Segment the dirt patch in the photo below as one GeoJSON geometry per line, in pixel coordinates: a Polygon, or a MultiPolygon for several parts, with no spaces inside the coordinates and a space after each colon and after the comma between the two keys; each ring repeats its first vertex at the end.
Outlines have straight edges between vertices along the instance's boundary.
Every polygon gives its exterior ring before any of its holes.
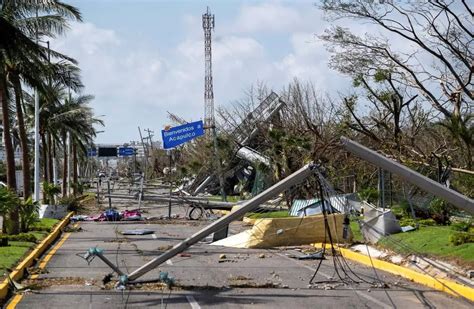
{"type": "Polygon", "coordinates": [[[66,277],[62,278],[48,278],[26,279],[20,283],[26,288],[32,290],[38,290],[54,286],[74,285],[78,285],[82,286],[86,285],[96,285],[96,282],[93,280],[87,280],[83,278],[75,277],[66,277]]]}

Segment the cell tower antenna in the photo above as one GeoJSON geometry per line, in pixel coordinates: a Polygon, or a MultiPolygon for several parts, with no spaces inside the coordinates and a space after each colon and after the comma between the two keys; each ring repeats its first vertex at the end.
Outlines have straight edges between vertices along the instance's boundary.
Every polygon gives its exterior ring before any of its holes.
{"type": "Polygon", "coordinates": [[[215,126],[214,111],[214,97],[213,88],[212,65],[212,36],[210,31],[214,29],[215,23],[214,14],[211,14],[208,6],[206,13],[202,15],[202,23],[204,32],[205,54],[205,76],[204,99],[205,106],[204,115],[204,123],[205,127],[209,128],[213,128],[215,126]]]}
{"type": "MultiPolygon", "coordinates": [[[[204,123],[208,137],[212,136],[213,140],[214,156],[219,177],[220,191],[223,201],[226,201],[226,198],[224,188],[224,178],[223,178],[221,162],[218,152],[217,134],[216,130],[214,112],[214,97],[213,88],[212,65],[212,51],[211,47],[212,43],[212,39],[211,30],[213,30],[215,26],[215,20],[214,15],[210,13],[209,7],[207,7],[206,13],[202,15],[202,23],[204,32],[205,54],[205,76],[204,99],[205,106],[204,123]],[[212,135],[208,134],[212,131],[212,135]]],[[[222,231],[214,235],[214,241],[227,237],[227,228],[222,231]]]]}

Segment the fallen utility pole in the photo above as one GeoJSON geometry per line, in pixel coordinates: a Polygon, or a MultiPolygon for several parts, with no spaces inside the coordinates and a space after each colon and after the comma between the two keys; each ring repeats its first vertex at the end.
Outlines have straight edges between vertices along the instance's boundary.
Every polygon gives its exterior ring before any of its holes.
{"type": "MultiPolygon", "coordinates": [[[[220,231],[233,221],[242,218],[246,213],[255,209],[263,203],[282,192],[300,183],[313,174],[316,167],[315,163],[311,163],[306,165],[286,178],[249,200],[241,204],[241,207],[235,211],[223,217],[181,242],[128,275],[124,275],[115,265],[110,266],[108,260],[107,264],[116,272],[120,275],[119,284],[124,285],[137,279],[160,265],[171,258],[182,252],[211,234],[220,231]]],[[[96,250],[89,250],[84,257],[89,263],[93,256],[96,250]]]]}
{"type": "MultiPolygon", "coordinates": [[[[237,206],[237,203],[231,202],[216,201],[199,199],[193,198],[174,196],[170,197],[167,195],[156,196],[144,195],[142,201],[150,201],[168,203],[170,202],[174,204],[192,203],[201,206],[205,209],[210,209],[231,210],[233,206],[237,206]]],[[[136,197],[128,195],[113,194],[105,196],[111,198],[124,199],[135,200],[136,197]]]]}
{"type": "Polygon", "coordinates": [[[242,204],[240,208],[234,212],[227,215],[216,221],[200,231],[189,237],[161,255],[152,260],[128,275],[128,278],[121,278],[126,279],[124,283],[135,280],[157,267],[166,261],[187,249],[191,246],[213,233],[221,230],[233,221],[241,218],[248,212],[254,209],[274,196],[301,182],[314,173],[315,166],[313,163],[306,165],[294,173],[248,201],[242,204]]]}
{"type": "Polygon", "coordinates": [[[406,167],[399,163],[384,157],[384,156],[360,144],[345,137],[341,137],[341,142],[347,150],[365,160],[375,165],[400,176],[407,181],[432,194],[439,197],[452,204],[456,207],[471,213],[474,214],[474,200],[471,199],[451,189],[446,187],[441,184],[406,167]]]}

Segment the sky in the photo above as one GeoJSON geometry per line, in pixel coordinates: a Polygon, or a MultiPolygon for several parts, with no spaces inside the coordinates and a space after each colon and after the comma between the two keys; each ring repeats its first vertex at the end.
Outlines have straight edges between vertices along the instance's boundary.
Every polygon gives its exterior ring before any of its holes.
{"type": "Polygon", "coordinates": [[[106,122],[95,142],[123,144],[139,138],[138,128],[154,130],[154,140],[161,140],[161,130],[172,122],[168,118],[168,111],[190,121],[203,120],[204,108],[204,41],[201,17],[208,5],[215,18],[215,28],[213,34],[213,71],[215,106],[227,106],[244,97],[247,89],[261,81],[277,92],[295,78],[313,82],[316,88],[323,93],[334,94],[350,85],[350,81],[328,67],[329,55],[323,43],[315,36],[322,33],[328,25],[313,1],[252,1],[148,0],[78,0],[66,2],[79,8],[83,15],[84,23],[72,23],[68,32],[51,43],[52,48],[78,59],[85,87],[82,93],[95,95],[92,105],[97,116],[106,122]]]}

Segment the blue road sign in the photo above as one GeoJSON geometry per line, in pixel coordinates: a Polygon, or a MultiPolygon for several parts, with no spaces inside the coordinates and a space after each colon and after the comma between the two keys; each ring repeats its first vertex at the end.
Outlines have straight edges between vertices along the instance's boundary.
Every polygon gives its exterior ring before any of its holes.
{"type": "Polygon", "coordinates": [[[118,156],[133,156],[135,152],[135,149],[132,147],[119,147],[118,152],[118,156]]]}
{"type": "Polygon", "coordinates": [[[97,156],[97,149],[95,148],[91,148],[87,150],[87,156],[89,157],[93,157],[97,156]]]}
{"type": "Polygon", "coordinates": [[[171,128],[168,130],[162,130],[162,134],[163,142],[164,149],[172,148],[191,140],[197,137],[204,135],[203,121],[198,121],[190,123],[171,128]]]}

